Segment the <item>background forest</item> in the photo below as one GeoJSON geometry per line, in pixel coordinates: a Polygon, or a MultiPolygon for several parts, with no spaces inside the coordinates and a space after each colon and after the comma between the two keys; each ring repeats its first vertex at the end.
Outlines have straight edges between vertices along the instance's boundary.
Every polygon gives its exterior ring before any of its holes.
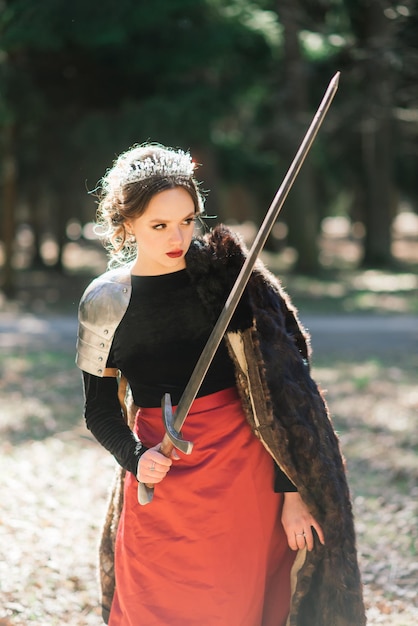
{"type": "Polygon", "coordinates": [[[347,462],[369,626],[415,626],[418,622],[418,385],[418,0],[0,0],[0,626],[100,626],[101,622],[97,580],[97,544],[116,463],[85,428],[80,373],[74,365],[77,305],[85,285],[107,265],[104,250],[92,234],[97,184],[118,153],[137,143],[152,141],[192,150],[203,189],[209,191],[206,205],[209,227],[221,220],[232,224],[250,242],[289,166],[333,75],[341,72],[338,92],[263,252],[263,259],[281,278],[312,337],[314,377],[324,389],[347,462]]]}
{"type": "Polygon", "coordinates": [[[67,243],[88,241],[91,233],[88,224],[94,219],[95,205],[91,192],[116,155],[133,144],[150,140],[189,149],[200,166],[198,175],[209,194],[206,211],[224,221],[259,224],[294,155],[327,86],[335,71],[341,71],[340,88],[268,245],[273,254],[289,250],[292,268],[310,275],[320,270],[319,237],[328,218],[339,217],[347,236],[361,246],[354,263],[368,268],[393,266],[393,224],[400,212],[414,215],[418,202],[417,172],[418,100],[418,9],[416,0],[257,0],[106,0],[86,2],[82,0],[0,0],[0,194],[1,287],[9,297],[16,291],[17,270],[46,267],[64,271],[67,243]]]}

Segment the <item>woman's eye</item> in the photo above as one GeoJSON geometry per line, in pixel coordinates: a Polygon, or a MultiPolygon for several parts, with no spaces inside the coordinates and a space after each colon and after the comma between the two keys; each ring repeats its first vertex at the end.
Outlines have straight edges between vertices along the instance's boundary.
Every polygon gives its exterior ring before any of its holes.
{"type": "Polygon", "coordinates": [[[152,229],[157,230],[161,230],[165,228],[167,226],[164,224],[158,224],[152,227],[154,228],[152,229]]]}
{"type": "Polygon", "coordinates": [[[186,225],[189,225],[195,221],[195,218],[193,217],[191,217],[184,220],[184,224],[186,225]]]}

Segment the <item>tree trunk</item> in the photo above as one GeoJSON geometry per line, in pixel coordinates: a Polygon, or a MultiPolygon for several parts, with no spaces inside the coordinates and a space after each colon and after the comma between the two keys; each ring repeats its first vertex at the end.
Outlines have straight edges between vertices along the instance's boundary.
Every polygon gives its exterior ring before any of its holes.
{"type": "MultiPolygon", "coordinates": [[[[284,29],[284,56],[283,60],[284,76],[278,89],[285,92],[284,102],[285,118],[282,123],[282,128],[277,138],[277,151],[283,151],[284,146],[289,165],[292,161],[297,151],[311,120],[309,113],[310,108],[309,104],[305,64],[301,54],[299,39],[300,26],[298,22],[299,6],[294,0],[277,0],[276,9],[284,29]],[[283,129],[285,133],[285,141],[283,142],[283,129]]],[[[318,244],[319,222],[316,199],[313,168],[308,157],[304,164],[292,189],[283,212],[283,218],[287,221],[289,228],[289,243],[297,250],[298,256],[296,269],[304,273],[315,273],[319,266],[318,244]]],[[[284,99],[280,93],[280,99],[284,99]]]]}
{"type": "Polygon", "coordinates": [[[16,128],[13,123],[4,129],[3,138],[3,148],[2,167],[3,171],[2,200],[3,209],[2,224],[1,223],[5,258],[3,268],[2,289],[7,297],[13,297],[15,293],[15,279],[13,265],[13,251],[15,236],[16,222],[15,218],[16,212],[16,203],[17,191],[16,187],[17,179],[17,168],[15,152],[15,140],[16,128]]]}
{"type": "Polygon", "coordinates": [[[364,40],[360,42],[366,53],[364,76],[364,105],[361,129],[363,174],[365,199],[365,224],[366,232],[363,265],[369,267],[383,267],[392,264],[391,243],[391,226],[395,211],[394,202],[393,124],[394,74],[390,55],[394,44],[394,23],[385,16],[383,3],[379,0],[370,0],[362,5],[363,15],[364,40]]]}
{"type": "MultiPolygon", "coordinates": [[[[380,118],[370,119],[363,126],[363,158],[364,166],[366,202],[365,225],[366,234],[365,238],[363,264],[367,267],[382,267],[391,265],[392,261],[391,246],[391,226],[394,213],[393,200],[394,196],[393,181],[393,165],[391,145],[391,121],[389,112],[382,110],[380,118]]],[[[376,89],[375,94],[381,92],[384,82],[376,89]]]]}

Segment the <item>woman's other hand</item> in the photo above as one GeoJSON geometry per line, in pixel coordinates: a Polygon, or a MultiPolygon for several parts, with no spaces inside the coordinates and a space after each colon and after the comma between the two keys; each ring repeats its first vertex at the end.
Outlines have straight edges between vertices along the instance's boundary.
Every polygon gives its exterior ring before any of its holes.
{"type": "Polygon", "coordinates": [[[159,452],[161,445],[160,443],[152,448],[148,449],[140,458],[138,463],[137,474],[136,476],[139,482],[147,484],[156,484],[161,482],[167,474],[172,464],[172,459],[179,458],[174,450],[172,454],[172,458],[168,458],[159,452]]]}
{"type": "Polygon", "coordinates": [[[284,499],[282,515],[282,522],[288,541],[289,547],[293,550],[307,548],[310,552],[314,546],[313,528],[314,528],[321,543],[325,543],[322,529],[310,513],[298,492],[289,492],[284,494],[284,499]]]}

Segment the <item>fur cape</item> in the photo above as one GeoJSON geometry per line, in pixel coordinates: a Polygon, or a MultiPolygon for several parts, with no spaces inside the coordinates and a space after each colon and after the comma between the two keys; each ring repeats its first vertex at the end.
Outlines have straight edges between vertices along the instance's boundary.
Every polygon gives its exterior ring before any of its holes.
{"type": "MultiPolygon", "coordinates": [[[[309,373],[309,339],[298,320],[296,312],[277,279],[258,262],[225,337],[236,368],[237,385],[246,415],[255,435],[261,440],[281,470],[295,486],[324,531],[325,545],[321,545],[317,538],[313,552],[299,551],[292,575],[292,600],[288,626],[362,626],[366,623],[360,574],[357,560],[353,514],[342,454],[323,395],[309,373]]],[[[224,226],[218,226],[207,236],[193,240],[186,257],[188,272],[207,311],[215,323],[245,259],[245,249],[237,236],[224,226]]],[[[102,585],[104,605],[110,606],[113,590],[113,552],[115,535],[123,497],[121,487],[124,475],[122,470],[118,475],[112,494],[100,548],[102,585]]]]}

